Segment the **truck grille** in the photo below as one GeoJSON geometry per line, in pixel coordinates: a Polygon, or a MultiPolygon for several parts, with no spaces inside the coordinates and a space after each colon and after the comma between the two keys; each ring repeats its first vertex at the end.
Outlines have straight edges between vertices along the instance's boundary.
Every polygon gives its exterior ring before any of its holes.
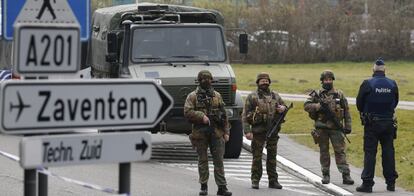
{"type": "MultiPolygon", "coordinates": [[[[185,102],[185,100],[188,94],[196,89],[197,85],[192,85],[194,86],[163,86],[172,97],[173,97],[174,101],[174,106],[177,107],[183,107],[185,102]]],[[[213,85],[213,88],[220,93],[226,105],[233,105],[234,101],[233,100],[234,93],[232,93],[230,85],[213,85]]]]}

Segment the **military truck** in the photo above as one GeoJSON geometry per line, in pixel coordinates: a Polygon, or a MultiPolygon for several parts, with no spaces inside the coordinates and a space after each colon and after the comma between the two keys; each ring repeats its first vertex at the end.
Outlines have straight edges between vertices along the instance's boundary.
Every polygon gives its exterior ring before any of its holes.
{"type": "MultiPolygon", "coordinates": [[[[91,39],[88,48],[88,64],[90,64],[92,77],[97,78],[115,78],[154,79],[167,90],[174,100],[174,106],[167,116],[151,131],[154,133],[158,132],[185,133],[190,134],[192,125],[184,118],[183,109],[186,96],[198,86],[197,75],[200,70],[209,70],[213,76],[213,86],[216,91],[220,92],[226,105],[225,107],[231,126],[230,140],[226,145],[225,158],[238,158],[241,150],[243,136],[241,118],[243,103],[241,96],[237,91],[236,79],[233,69],[229,63],[223,26],[224,20],[221,14],[216,11],[186,6],[145,3],[109,7],[98,9],[93,13],[91,39]]],[[[239,41],[240,53],[247,53],[247,34],[240,34],[239,41]]]]}

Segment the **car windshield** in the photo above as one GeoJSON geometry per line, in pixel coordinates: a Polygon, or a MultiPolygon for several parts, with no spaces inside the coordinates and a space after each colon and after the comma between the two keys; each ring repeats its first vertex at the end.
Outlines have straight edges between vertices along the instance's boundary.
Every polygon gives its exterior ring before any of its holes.
{"type": "Polygon", "coordinates": [[[226,60],[225,55],[225,51],[223,35],[220,27],[185,27],[181,26],[179,27],[143,27],[134,29],[133,34],[132,61],[136,63],[151,62],[195,62],[193,61],[205,62],[209,61],[216,62],[221,62],[226,60]]]}

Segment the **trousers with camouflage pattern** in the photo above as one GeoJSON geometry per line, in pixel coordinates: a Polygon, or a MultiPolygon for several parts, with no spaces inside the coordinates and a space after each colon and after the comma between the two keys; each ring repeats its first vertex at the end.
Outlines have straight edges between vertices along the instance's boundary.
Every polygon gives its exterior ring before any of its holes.
{"type": "Polygon", "coordinates": [[[269,182],[274,182],[278,180],[278,175],[276,169],[276,161],[277,149],[277,145],[279,138],[278,134],[274,134],[266,141],[266,132],[256,133],[253,132],[253,139],[251,144],[253,156],[251,172],[251,179],[252,183],[259,183],[263,173],[262,162],[263,149],[266,142],[267,155],[266,168],[269,182]]]}
{"type": "Polygon", "coordinates": [[[349,174],[350,172],[349,165],[347,164],[345,150],[346,145],[344,139],[344,137],[341,131],[339,130],[324,129],[320,129],[319,148],[320,146],[320,157],[321,169],[323,174],[329,174],[330,168],[330,162],[329,145],[329,141],[330,139],[334,150],[336,164],[339,171],[344,174],[349,174]]]}
{"type": "Polygon", "coordinates": [[[215,181],[217,185],[227,185],[225,177],[223,162],[223,159],[225,147],[225,142],[223,137],[216,137],[216,133],[202,132],[203,136],[196,140],[196,148],[198,155],[198,165],[199,179],[199,183],[204,184],[208,182],[209,175],[208,152],[208,148],[210,148],[210,152],[212,156],[213,160],[214,170],[214,175],[215,181]]]}

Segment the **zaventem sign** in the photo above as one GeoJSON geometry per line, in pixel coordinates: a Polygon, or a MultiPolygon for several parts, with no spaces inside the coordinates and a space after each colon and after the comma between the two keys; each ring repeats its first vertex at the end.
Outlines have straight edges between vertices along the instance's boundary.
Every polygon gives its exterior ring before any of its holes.
{"type": "Polygon", "coordinates": [[[64,81],[60,80],[34,81],[8,81],[1,84],[1,99],[0,112],[2,110],[0,130],[5,133],[12,134],[50,132],[56,132],[81,128],[114,129],[126,129],[133,128],[140,129],[153,127],[163,118],[173,105],[173,101],[169,94],[160,86],[151,80],[145,80],[141,81],[125,79],[127,80],[78,80],[64,81]]]}

